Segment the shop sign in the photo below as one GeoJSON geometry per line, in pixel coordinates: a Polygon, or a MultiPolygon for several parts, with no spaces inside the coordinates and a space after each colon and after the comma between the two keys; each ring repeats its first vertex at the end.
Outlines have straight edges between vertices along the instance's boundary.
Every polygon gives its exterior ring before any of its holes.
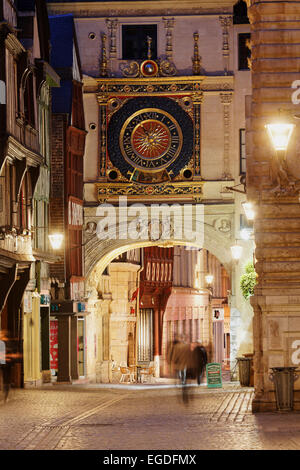
{"type": "Polygon", "coordinates": [[[51,371],[54,371],[58,370],[58,320],[50,320],[50,367],[51,371]]]}
{"type": "Polygon", "coordinates": [[[50,306],[50,302],[51,300],[50,295],[46,294],[41,294],[40,299],[40,304],[44,306],[50,306]]]}
{"type": "Polygon", "coordinates": [[[76,226],[81,226],[82,228],[83,222],[83,209],[82,205],[70,200],[69,199],[68,216],[68,221],[69,225],[76,226]]]}
{"type": "Polygon", "coordinates": [[[222,368],[220,363],[208,363],[206,367],[207,387],[210,388],[222,388],[222,368]]]}

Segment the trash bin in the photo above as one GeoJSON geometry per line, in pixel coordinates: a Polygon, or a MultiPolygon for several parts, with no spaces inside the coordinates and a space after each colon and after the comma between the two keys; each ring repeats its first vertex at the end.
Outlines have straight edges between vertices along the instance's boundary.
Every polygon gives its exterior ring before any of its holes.
{"type": "Polygon", "coordinates": [[[298,367],[275,367],[271,368],[272,372],[269,378],[275,384],[275,389],[276,401],[277,409],[281,411],[289,411],[293,410],[294,402],[293,391],[294,393],[294,382],[299,376],[295,373],[297,368],[298,367]]]}
{"type": "Polygon", "coordinates": [[[254,354],[252,353],[248,353],[243,355],[245,358],[249,358],[250,360],[250,381],[249,383],[250,387],[254,387],[254,366],[253,362],[254,358],[254,354]]]}
{"type": "Polygon", "coordinates": [[[250,384],[250,370],[251,358],[241,357],[237,357],[238,366],[239,370],[239,377],[240,385],[243,386],[249,386],[250,384]]]}

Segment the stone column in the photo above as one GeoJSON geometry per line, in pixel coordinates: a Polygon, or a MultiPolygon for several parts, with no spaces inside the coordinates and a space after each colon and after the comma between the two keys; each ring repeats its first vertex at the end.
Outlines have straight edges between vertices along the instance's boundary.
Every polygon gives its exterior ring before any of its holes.
{"type": "Polygon", "coordinates": [[[192,95],[193,102],[194,108],[194,151],[195,155],[194,160],[194,177],[197,179],[201,179],[201,105],[203,102],[203,98],[204,96],[202,92],[198,92],[193,94],[192,95]]]}
{"type": "Polygon", "coordinates": [[[98,98],[99,108],[99,127],[100,125],[99,134],[99,164],[100,178],[106,178],[106,147],[107,137],[106,133],[107,127],[106,111],[107,103],[107,96],[100,93],[97,98],[98,98]]]}
{"type": "MultiPolygon", "coordinates": [[[[252,3],[248,10],[251,26],[251,52],[253,89],[250,124],[247,130],[247,198],[256,205],[256,216],[254,227],[256,249],[255,254],[256,259],[255,268],[258,275],[258,282],[251,302],[254,310],[254,344],[255,398],[253,402],[253,411],[266,411],[275,410],[275,398],[274,385],[269,379],[270,368],[278,366],[295,366],[299,365],[300,317],[300,250],[299,246],[300,234],[299,175],[296,142],[299,138],[296,130],[288,150],[284,167],[277,161],[275,152],[269,142],[264,126],[278,116],[278,109],[282,108],[287,111],[285,119],[291,120],[293,115],[299,111],[298,107],[292,103],[292,81],[299,79],[300,60],[299,55],[300,30],[299,26],[300,14],[300,2],[267,2],[257,1],[252,3]]],[[[295,409],[300,409],[300,381],[295,382],[295,409]]]]}
{"type": "Polygon", "coordinates": [[[110,71],[112,76],[114,76],[116,60],[117,58],[117,50],[116,39],[118,23],[118,19],[116,18],[109,18],[111,19],[106,19],[106,22],[109,33],[108,35],[109,41],[109,69],[110,71]]]}
{"type": "Polygon", "coordinates": [[[230,124],[231,126],[230,119],[230,106],[232,101],[232,97],[233,97],[232,93],[220,93],[220,97],[223,108],[224,135],[224,143],[223,166],[223,171],[222,178],[227,179],[232,179],[229,162],[230,162],[230,124]]]}
{"type": "Polygon", "coordinates": [[[220,16],[219,19],[221,24],[223,37],[223,44],[222,49],[224,68],[224,72],[226,76],[228,74],[229,66],[229,28],[232,24],[232,17],[230,16],[220,16]]]}

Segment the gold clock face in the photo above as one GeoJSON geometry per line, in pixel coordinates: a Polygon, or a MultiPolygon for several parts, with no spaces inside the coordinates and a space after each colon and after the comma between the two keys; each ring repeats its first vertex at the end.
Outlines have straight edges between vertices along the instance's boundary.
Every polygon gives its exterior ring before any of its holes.
{"type": "Polygon", "coordinates": [[[182,134],[181,129],[177,121],[166,111],[156,108],[148,108],[137,111],[127,119],[121,129],[119,141],[121,152],[126,161],[134,167],[144,171],[159,171],[170,165],[178,156],[182,147],[182,134]]]}

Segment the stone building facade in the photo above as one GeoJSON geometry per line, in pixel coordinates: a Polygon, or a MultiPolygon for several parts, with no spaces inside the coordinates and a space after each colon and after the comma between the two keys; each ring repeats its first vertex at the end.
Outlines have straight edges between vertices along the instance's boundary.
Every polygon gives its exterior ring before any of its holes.
{"type": "Polygon", "coordinates": [[[1,251],[1,300],[0,304],[1,322],[1,330],[8,330],[8,336],[14,340],[15,350],[22,358],[14,365],[13,382],[15,386],[41,383],[43,370],[45,374],[49,373],[49,347],[48,358],[41,352],[41,325],[45,317],[49,322],[49,297],[50,291],[49,264],[55,260],[48,247],[49,159],[49,107],[51,86],[59,86],[59,78],[49,64],[49,31],[46,4],[41,1],[15,2],[3,1],[0,8],[1,32],[0,58],[1,102],[0,125],[1,191],[0,219],[1,231],[0,247],[1,251]]]}
{"type": "Polygon", "coordinates": [[[84,295],[83,244],[82,236],[83,220],[83,158],[86,133],[82,94],[82,76],[73,15],[60,15],[53,17],[49,17],[51,40],[51,64],[61,78],[61,86],[53,91],[51,124],[52,132],[50,208],[50,217],[52,231],[64,234],[64,242],[58,253],[60,257],[59,261],[51,265],[51,293],[52,297],[51,310],[52,344],[51,350],[52,360],[51,373],[60,381],[67,382],[85,375],[85,317],[87,313],[85,309],[84,295]]]}
{"type": "MultiPolygon", "coordinates": [[[[266,134],[265,124],[281,121],[297,124],[296,118],[299,112],[299,103],[297,99],[297,91],[299,76],[299,56],[298,51],[300,2],[250,2],[248,4],[248,13],[251,25],[251,43],[253,88],[252,101],[247,109],[247,196],[255,205],[256,214],[255,224],[256,262],[255,267],[258,274],[258,282],[251,302],[254,310],[255,388],[254,411],[265,411],[272,410],[276,408],[274,386],[269,377],[271,367],[297,367],[299,363],[299,329],[300,325],[299,310],[299,200],[298,129],[295,128],[285,155],[276,152],[266,134]]],[[[295,381],[295,410],[300,408],[300,380],[295,381]]]]}
{"type": "Polygon", "coordinates": [[[245,263],[252,258],[253,242],[241,240],[240,230],[243,225],[243,210],[240,203],[247,199],[244,191],[245,153],[245,97],[251,94],[250,71],[239,57],[243,42],[250,30],[250,24],[233,22],[233,2],[190,2],[186,4],[171,0],[164,2],[116,2],[94,2],[87,5],[79,2],[47,2],[50,15],[73,13],[82,68],[87,135],[84,162],[84,177],[85,269],[87,294],[98,295],[98,300],[90,296],[88,310],[93,312],[87,319],[87,330],[90,336],[87,375],[95,379],[95,357],[102,341],[95,329],[97,304],[101,299],[102,274],[111,261],[128,250],[155,245],[194,245],[207,250],[219,260],[230,277],[230,296],[232,355],[231,360],[234,367],[236,355],[252,352],[252,307],[243,298],[239,288],[239,279],[245,263]],[[204,209],[199,241],[193,242],[184,235],[176,237],[172,232],[168,239],[153,238],[143,239],[132,239],[123,233],[121,237],[104,240],[97,236],[97,225],[101,218],[98,206],[105,203],[116,212],[115,225],[119,234],[122,226],[122,214],[119,210],[121,196],[126,206],[139,202],[145,204],[144,219],[148,219],[151,203],[178,204],[183,209],[185,203],[204,209]],[[168,152],[166,164],[158,163],[160,171],[151,172],[151,165],[127,150],[125,132],[130,130],[134,113],[139,113],[139,108],[150,109],[149,119],[156,121],[151,109],[160,109],[159,119],[164,120],[167,113],[172,117],[167,132],[171,132],[173,121],[179,123],[172,142],[176,153],[168,152]],[[243,247],[243,257],[238,263],[232,262],[230,248],[237,240],[243,247]],[[137,52],[132,52],[132,39],[134,45],[140,41],[144,46],[137,52]],[[184,147],[178,159],[178,142],[184,147]]]}

